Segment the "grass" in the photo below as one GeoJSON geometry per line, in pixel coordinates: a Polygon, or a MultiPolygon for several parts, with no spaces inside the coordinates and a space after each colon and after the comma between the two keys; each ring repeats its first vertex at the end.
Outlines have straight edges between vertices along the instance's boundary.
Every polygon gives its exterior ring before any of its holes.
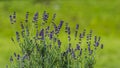
{"type": "Polygon", "coordinates": [[[57,22],[59,19],[63,19],[73,25],[72,28],[75,24],[73,23],[79,23],[82,25],[81,28],[93,29],[95,33],[101,35],[105,44],[105,48],[103,52],[100,52],[104,55],[100,56],[100,59],[102,60],[98,60],[99,62],[97,63],[95,68],[119,68],[119,60],[120,54],[119,54],[120,36],[119,37],[120,31],[120,23],[119,25],[120,17],[120,11],[119,7],[120,5],[120,1],[118,0],[85,0],[87,1],[82,0],[78,0],[72,1],[74,0],[69,1],[65,0],[64,1],[56,0],[57,1],[53,1],[50,5],[46,5],[43,3],[36,3],[34,4],[30,1],[19,1],[19,3],[18,5],[18,1],[0,1],[0,9],[2,9],[0,12],[0,26],[0,55],[0,67],[3,68],[9,60],[9,56],[13,54],[12,52],[14,52],[13,50],[17,51],[17,47],[14,47],[12,42],[11,44],[9,39],[12,35],[12,31],[10,29],[9,19],[8,15],[14,11],[16,11],[19,15],[17,16],[22,16],[19,18],[22,18],[23,14],[25,14],[26,11],[30,11],[31,12],[31,16],[34,12],[38,11],[41,13],[45,10],[47,10],[50,14],[55,13],[57,13],[57,22]],[[10,42],[8,43],[5,42],[10,42]]]}

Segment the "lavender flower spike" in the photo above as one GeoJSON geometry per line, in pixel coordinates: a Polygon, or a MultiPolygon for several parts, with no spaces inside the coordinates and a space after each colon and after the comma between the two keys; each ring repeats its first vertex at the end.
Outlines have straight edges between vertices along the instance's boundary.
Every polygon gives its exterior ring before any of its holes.
{"type": "Polygon", "coordinates": [[[78,32],[79,31],[75,31],[75,41],[78,33],[78,32]]]}
{"type": "Polygon", "coordinates": [[[36,12],[33,18],[33,22],[37,22],[38,20],[38,14],[39,16],[38,12],[36,12]]]}
{"type": "Polygon", "coordinates": [[[16,12],[14,12],[13,15],[13,19],[16,19],[16,12]]]}
{"type": "Polygon", "coordinates": [[[61,41],[59,39],[58,41],[58,47],[60,48],[61,45],[61,41]]]}
{"type": "Polygon", "coordinates": [[[61,28],[64,22],[64,21],[61,20],[59,25],[58,28],[59,30],[61,28]]]}
{"type": "Polygon", "coordinates": [[[17,58],[18,61],[20,59],[20,55],[18,53],[17,58]]]}
{"type": "Polygon", "coordinates": [[[73,58],[76,58],[74,50],[72,48],[72,53],[71,54],[73,58]]]}
{"type": "Polygon", "coordinates": [[[44,40],[44,30],[43,28],[40,32],[39,36],[41,36],[41,39],[44,40]]]}
{"type": "Polygon", "coordinates": [[[79,28],[79,24],[76,24],[76,30],[80,29],[79,28]]]}
{"type": "Polygon", "coordinates": [[[70,35],[70,27],[67,28],[68,35],[70,35]]]}
{"type": "Polygon", "coordinates": [[[19,43],[20,37],[19,36],[19,32],[16,32],[16,38],[19,43]]]}
{"type": "Polygon", "coordinates": [[[26,12],[26,18],[25,22],[29,22],[28,21],[29,12],[26,12]]]}
{"type": "Polygon", "coordinates": [[[76,44],[76,50],[80,50],[80,45],[78,44],[76,44]]]}
{"type": "Polygon", "coordinates": [[[76,24],[76,28],[75,35],[75,41],[78,33],[79,25],[80,24],[76,24]]]}
{"type": "Polygon", "coordinates": [[[13,15],[13,22],[16,22],[16,12],[14,12],[13,15]]]}
{"type": "Polygon", "coordinates": [[[22,22],[21,23],[21,29],[24,29],[24,26],[22,22]]]}
{"type": "Polygon", "coordinates": [[[11,14],[10,17],[9,15],[11,24],[13,24],[13,18],[11,14]]]}
{"type": "Polygon", "coordinates": [[[11,63],[13,61],[13,57],[11,55],[10,60],[11,63]]]}
{"type": "Polygon", "coordinates": [[[49,35],[50,41],[53,37],[53,35],[54,31],[51,31],[49,35]]]}
{"type": "Polygon", "coordinates": [[[94,37],[94,41],[96,44],[97,40],[97,36],[94,37]]]}
{"type": "Polygon", "coordinates": [[[62,26],[64,21],[61,20],[57,30],[57,32],[58,34],[62,26]]]}
{"type": "Polygon", "coordinates": [[[46,11],[44,11],[43,15],[43,19],[42,17],[43,21],[47,21],[49,16],[47,12],[46,14],[46,11]]]}

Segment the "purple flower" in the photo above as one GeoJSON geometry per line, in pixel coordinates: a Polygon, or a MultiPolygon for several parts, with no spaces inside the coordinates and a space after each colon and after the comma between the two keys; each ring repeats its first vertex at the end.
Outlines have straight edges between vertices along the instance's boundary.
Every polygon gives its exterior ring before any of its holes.
{"type": "Polygon", "coordinates": [[[20,60],[20,55],[18,53],[17,57],[17,60],[20,60]]]}
{"type": "Polygon", "coordinates": [[[80,45],[78,44],[76,44],[76,50],[80,50],[80,45]]]}
{"type": "Polygon", "coordinates": [[[13,62],[13,57],[11,55],[10,59],[10,62],[13,62]]]}
{"type": "Polygon", "coordinates": [[[58,41],[58,47],[60,48],[61,45],[61,41],[59,39],[58,41]]]}
{"type": "Polygon", "coordinates": [[[40,39],[44,40],[44,30],[43,28],[40,32],[39,36],[43,37],[40,39]]]}
{"type": "Polygon", "coordinates": [[[58,34],[62,26],[64,21],[61,20],[59,25],[57,29],[57,34],[58,34]]]}
{"type": "Polygon", "coordinates": [[[29,12],[26,12],[26,19],[28,19],[29,12]]]}
{"type": "Polygon", "coordinates": [[[71,54],[73,58],[76,58],[74,50],[72,48],[72,53],[71,54]]]}
{"type": "Polygon", "coordinates": [[[68,37],[68,41],[72,40],[71,39],[70,34],[68,37]]]}
{"type": "Polygon", "coordinates": [[[25,30],[22,30],[21,34],[24,39],[24,34],[25,30]]]}
{"type": "Polygon", "coordinates": [[[94,37],[94,41],[96,44],[97,40],[97,36],[94,37]]]}
{"type": "Polygon", "coordinates": [[[66,23],[65,26],[65,31],[67,34],[68,30],[68,23],[66,23]]]}
{"type": "Polygon", "coordinates": [[[88,33],[86,37],[87,41],[90,41],[91,39],[91,35],[89,34],[88,33]]]}
{"type": "Polygon", "coordinates": [[[80,39],[83,38],[83,35],[80,33],[79,37],[80,39]]]}
{"type": "Polygon", "coordinates": [[[69,36],[70,34],[70,26],[69,28],[68,23],[66,23],[65,30],[66,34],[67,32],[69,36]]]}
{"type": "Polygon", "coordinates": [[[54,29],[57,35],[57,33],[58,29],[55,23],[53,21],[52,23],[54,27],[54,29]]]}
{"type": "Polygon", "coordinates": [[[87,41],[88,46],[92,45],[91,44],[90,40],[88,43],[87,41]]]}
{"type": "Polygon", "coordinates": [[[79,27],[79,24],[76,24],[76,28],[75,35],[75,41],[76,39],[79,27]]]}
{"type": "Polygon", "coordinates": [[[13,19],[16,19],[16,12],[14,12],[13,15],[13,19]]]}
{"type": "Polygon", "coordinates": [[[53,37],[53,35],[54,31],[51,31],[49,35],[50,41],[53,37]]]}
{"type": "Polygon", "coordinates": [[[80,29],[79,28],[79,24],[76,24],[76,30],[80,29]]]}
{"type": "Polygon", "coordinates": [[[28,59],[28,55],[26,54],[22,57],[22,61],[24,61],[27,57],[28,59]]]}
{"type": "Polygon", "coordinates": [[[91,48],[90,50],[90,46],[88,46],[88,50],[90,53],[91,48]]]}
{"type": "Polygon", "coordinates": [[[44,11],[43,15],[43,19],[42,17],[43,21],[47,21],[49,16],[48,12],[47,14],[46,11],[44,11]]]}
{"type": "Polygon", "coordinates": [[[24,26],[22,22],[21,23],[21,29],[24,29],[24,26]]]}
{"type": "Polygon", "coordinates": [[[89,55],[92,55],[93,51],[94,50],[90,50],[89,53],[89,55]]]}
{"type": "Polygon", "coordinates": [[[19,43],[20,37],[19,32],[16,32],[16,38],[19,43]]]}
{"type": "Polygon", "coordinates": [[[90,41],[92,37],[92,32],[94,31],[90,30],[89,39],[90,41]]]}
{"type": "Polygon", "coordinates": [[[89,36],[89,40],[91,40],[92,36],[92,32],[94,31],[90,30],[89,36]]]}
{"type": "Polygon", "coordinates": [[[51,32],[49,38],[52,39],[53,35],[51,32]]]}
{"type": "Polygon", "coordinates": [[[39,16],[38,12],[36,12],[33,18],[33,22],[37,22],[38,20],[38,14],[39,16]]]}
{"type": "Polygon", "coordinates": [[[46,30],[45,35],[48,35],[50,27],[51,26],[47,26],[45,30],[46,30]]]}
{"type": "Polygon", "coordinates": [[[42,29],[39,34],[39,36],[43,36],[43,33],[44,29],[42,29]]]}
{"type": "Polygon", "coordinates": [[[77,36],[78,31],[75,31],[75,41],[77,36]]]}
{"type": "Polygon", "coordinates": [[[59,25],[58,28],[59,30],[61,28],[64,22],[65,21],[61,20],[59,25]]]}
{"type": "Polygon", "coordinates": [[[99,42],[96,42],[95,45],[97,48],[99,46],[99,42]]]}
{"type": "Polygon", "coordinates": [[[29,12],[26,12],[26,18],[25,22],[29,22],[28,21],[29,12]]]}
{"type": "Polygon", "coordinates": [[[69,29],[67,31],[69,36],[70,34],[70,27],[66,28],[69,29]]]}
{"type": "Polygon", "coordinates": [[[16,12],[14,12],[13,15],[8,16],[10,17],[10,21],[12,25],[13,24],[16,22],[16,12]]]}
{"type": "Polygon", "coordinates": [[[11,24],[13,24],[13,18],[11,14],[10,17],[9,15],[11,24]]]}
{"type": "Polygon", "coordinates": [[[86,29],[84,29],[83,34],[84,37],[86,33],[86,29]]]}
{"type": "Polygon", "coordinates": [[[14,12],[13,15],[13,22],[16,22],[16,12],[14,12]]]}

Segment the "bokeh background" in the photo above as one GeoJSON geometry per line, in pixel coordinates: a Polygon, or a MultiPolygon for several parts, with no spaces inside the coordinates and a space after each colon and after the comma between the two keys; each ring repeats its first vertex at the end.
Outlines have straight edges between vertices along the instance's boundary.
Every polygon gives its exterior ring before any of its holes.
{"type": "Polygon", "coordinates": [[[13,52],[19,52],[18,46],[13,44],[10,39],[14,34],[14,29],[11,28],[11,25],[9,19],[9,15],[13,13],[15,10],[16,14],[17,12],[18,20],[19,23],[19,19],[23,19],[25,18],[25,14],[27,11],[30,12],[30,16],[32,17],[35,12],[40,12],[38,13],[42,16],[43,11],[45,11],[45,10],[50,13],[51,16],[54,13],[58,14],[57,15],[56,23],[58,22],[59,24],[59,20],[63,20],[70,23],[70,25],[75,26],[76,22],[80,24],[80,28],[83,29],[85,28],[89,30],[92,29],[94,33],[94,34],[98,35],[102,37],[102,41],[104,44],[104,50],[101,51],[98,57],[97,62],[95,66],[95,68],[120,68],[120,0],[0,0],[0,68],[5,68],[6,64],[9,64],[9,59],[10,55],[13,55],[13,52]]]}

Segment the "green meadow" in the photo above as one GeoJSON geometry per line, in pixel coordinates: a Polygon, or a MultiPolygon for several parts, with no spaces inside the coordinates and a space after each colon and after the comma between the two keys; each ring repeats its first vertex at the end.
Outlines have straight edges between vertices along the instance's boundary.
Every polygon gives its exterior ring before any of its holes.
{"type": "MultiPolygon", "coordinates": [[[[64,20],[64,21],[69,23],[71,27],[72,31],[74,31],[76,23],[79,23],[80,25],[80,30],[87,29],[87,31],[92,30],[94,35],[98,35],[102,37],[101,43],[102,41],[104,45],[104,49],[98,53],[97,57],[97,61],[95,67],[96,68],[120,68],[120,28],[120,0],[19,0],[0,0],[0,68],[5,68],[7,63],[8,65],[9,63],[9,57],[15,52],[19,53],[20,51],[18,45],[11,42],[11,37],[15,37],[15,32],[18,25],[17,24],[15,30],[10,23],[9,15],[14,13],[13,12],[15,11],[17,15],[17,21],[19,24],[21,20],[24,20],[26,12],[30,12],[30,13],[31,20],[35,12],[39,12],[39,16],[41,19],[43,11],[47,11],[48,12],[50,17],[55,13],[57,14],[56,17],[55,23],[59,23],[60,20],[64,20]]],[[[64,38],[63,39],[64,41],[64,38]]]]}

